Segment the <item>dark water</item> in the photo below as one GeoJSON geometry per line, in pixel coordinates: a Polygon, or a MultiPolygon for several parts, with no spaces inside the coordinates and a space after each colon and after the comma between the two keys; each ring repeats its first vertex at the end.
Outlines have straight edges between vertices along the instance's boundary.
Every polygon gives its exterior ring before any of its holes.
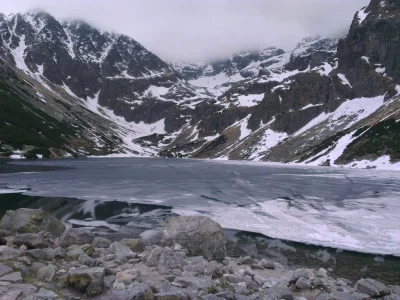
{"type": "Polygon", "coordinates": [[[25,190],[23,194],[0,194],[0,215],[4,214],[5,210],[22,207],[41,208],[76,226],[94,226],[113,239],[117,239],[123,236],[143,236],[148,243],[158,242],[160,235],[159,228],[164,219],[177,213],[192,213],[208,215],[223,225],[228,243],[229,256],[248,255],[270,257],[292,267],[333,267],[335,275],[357,280],[361,277],[372,277],[391,284],[400,284],[400,258],[389,254],[400,249],[396,233],[400,226],[398,222],[400,185],[397,174],[389,172],[373,172],[320,168],[304,168],[222,163],[204,161],[153,159],[88,159],[83,160],[54,160],[6,164],[0,161],[0,189],[5,192],[17,189],[25,190]],[[373,252],[381,255],[339,250],[338,249],[360,247],[362,252],[373,252]],[[375,235],[381,230],[380,236],[375,235]]]}

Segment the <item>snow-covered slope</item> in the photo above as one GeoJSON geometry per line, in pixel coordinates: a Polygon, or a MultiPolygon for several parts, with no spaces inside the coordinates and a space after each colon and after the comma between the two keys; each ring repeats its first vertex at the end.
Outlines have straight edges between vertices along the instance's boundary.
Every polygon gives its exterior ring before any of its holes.
{"type": "MultiPolygon", "coordinates": [[[[33,129],[3,115],[4,122],[0,122],[0,152],[4,156],[14,152],[22,153],[37,152],[44,147],[51,157],[70,155],[128,155],[256,160],[317,165],[380,166],[384,163],[390,167],[398,166],[400,147],[396,141],[400,139],[399,116],[400,64],[394,59],[400,46],[395,38],[400,32],[395,16],[400,15],[400,7],[383,0],[380,6],[373,2],[356,14],[347,37],[341,40],[316,36],[305,38],[290,52],[272,46],[260,51],[244,52],[225,59],[204,64],[168,64],[128,36],[99,30],[82,21],[59,21],[43,11],[5,16],[0,14],[0,50],[1,84],[13,90],[13,99],[30,109],[38,109],[55,120],[65,138],[55,143],[38,143],[33,139],[17,140],[7,126],[20,127],[39,137],[44,129],[33,129]],[[387,31],[384,26],[376,27],[376,22],[389,24],[395,30],[387,31]]],[[[45,136],[50,140],[55,138],[49,131],[45,136]]]]}

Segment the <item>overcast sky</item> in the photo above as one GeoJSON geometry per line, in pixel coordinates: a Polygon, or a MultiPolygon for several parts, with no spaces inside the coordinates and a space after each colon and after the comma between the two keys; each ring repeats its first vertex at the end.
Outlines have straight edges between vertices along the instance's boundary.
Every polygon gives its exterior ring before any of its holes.
{"type": "Polygon", "coordinates": [[[19,12],[31,9],[43,9],[58,18],[80,18],[102,29],[108,29],[129,35],[162,58],[171,61],[202,61],[227,56],[246,49],[260,49],[270,46],[277,46],[289,51],[304,37],[319,34],[323,36],[336,36],[346,34],[356,11],[368,4],[370,0],[183,0],[1,0],[0,10],[4,13],[19,12]]]}

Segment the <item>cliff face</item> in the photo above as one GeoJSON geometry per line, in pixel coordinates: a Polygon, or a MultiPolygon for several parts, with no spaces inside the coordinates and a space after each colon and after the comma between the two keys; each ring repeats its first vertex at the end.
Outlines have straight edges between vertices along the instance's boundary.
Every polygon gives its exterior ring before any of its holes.
{"type": "MultiPolygon", "coordinates": [[[[41,12],[0,16],[1,61],[2,83],[16,93],[13,101],[24,103],[61,122],[65,122],[72,127],[50,156],[101,154],[158,155],[172,157],[197,157],[295,162],[322,165],[350,164],[365,159],[370,166],[375,159],[396,162],[400,151],[397,144],[390,141],[396,138],[397,130],[400,69],[399,21],[400,5],[398,0],[372,0],[370,4],[356,13],[347,36],[341,40],[319,37],[305,38],[291,51],[270,47],[260,51],[239,53],[229,58],[203,65],[193,64],[167,64],[130,37],[111,32],[102,32],[83,22],[60,22],[48,14],[41,12]],[[366,146],[372,143],[380,146],[365,150],[366,146]]],[[[16,147],[13,136],[1,136],[3,153],[38,147],[30,140],[21,140],[16,147]]],[[[10,131],[3,122],[0,128],[4,132],[10,131]]],[[[37,135],[44,130],[28,128],[37,135]]],[[[17,127],[8,116],[4,121],[17,127]]]]}

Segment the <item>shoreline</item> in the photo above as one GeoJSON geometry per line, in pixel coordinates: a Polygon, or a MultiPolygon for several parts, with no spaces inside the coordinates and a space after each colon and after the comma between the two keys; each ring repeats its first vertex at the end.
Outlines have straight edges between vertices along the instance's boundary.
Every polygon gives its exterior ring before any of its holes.
{"type": "Polygon", "coordinates": [[[243,299],[282,299],[292,300],[311,299],[360,299],[368,300],[372,298],[391,300],[400,296],[400,282],[398,278],[393,283],[398,285],[388,285],[370,278],[362,276],[350,280],[336,275],[335,270],[329,267],[325,269],[323,262],[314,266],[294,268],[282,263],[282,258],[266,256],[267,252],[258,256],[244,255],[232,256],[232,248],[241,247],[247,235],[236,235],[238,241],[234,244],[222,234],[222,226],[206,217],[191,216],[187,217],[168,217],[162,224],[162,237],[160,245],[152,244],[148,245],[140,238],[118,238],[115,242],[104,237],[104,232],[86,228],[66,228],[58,219],[42,210],[30,209],[18,209],[6,213],[0,221],[1,242],[5,246],[0,246],[0,281],[5,288],[0,289],[0,296],[8,296],[13,295],[31,297],[27,299],[76,299],[83,296],[87,299],[154,299],[158,300],[178,299],[243,299]]]}
{"type": "MultiPolygon", "coordinates": [[[[383,255],[345,250],[286,240],[272,238],[255,232],[228,229],[224,229],[224,236],[230,245],[228,253],[233,257],[239,256],[268,257],[293,268],[316,266],[322,266],[326,268],[332,267],[340,277],[348,277],[361,276],[365,273],[361,269],[368,269],[368,274],[381,279],[393,277],[396,271],[392,270],[397,266],[400,279],[400,257],[391,255],[383,255]]],[[[115,201],[108,201],[101,203],[97,210],[101,208],[101,212],[112,211],[111,215],[104,215],[100,218],[85,220],[85,215],[77,215],[85,201],[71,198],[60,198],[36,197],[16,194],[0,195],[1,203],[14,203],[14,206],[3,208],[4,212],[9,209],[16,209],[22,206],[31,208],[44,207],[49,213],[53,212],[71,228],[84,228],[93,227],[94,231],[113,241],[128,237],[141,238],[148,244],[147,239],[152,244],[159,244],[161,223],[166,218],[175,215],[172,207],[167,207],[162,205],[130,203],[115,201]],[[67,205],[76,209],[68,213],[67,205]],[[60,203],[64,203],[64,209],[60,211],[60,203]],[[104,221],[110,224],[110,228],[104,226],[104,221]],[[118,210],[124,213],[118,218],[118,210]],[[23,203],[19,204],[17,199],[22,199],[23,203]],[[115,226],[120,227],[117,231],[114,230],[115,226]],[[151,220],[161,220],[155,223],[151,220]],[[163,218],[159,219],[162,214],[163,218]]],[[[390,283],[392,279],[388,279],[390,283]]]]}
{"type": "MultiPolygon", "coordinates": [[[[342,169],[370,170],[389,171],[400,171],[400,162],[391,163],[390,161],[384,161],[385,157],[378,157],[375,161],[361,160],[355,161],[345,165],[339,165],[325,166],[302,163],[291,162],[287,163],[264,161],[237,160],[233,160],[217,158],[212,159],[210,158],[194,158],[174,157],[173,159],[178,159],[197,160],[213,162],[224,162],[229,163],[258,165],[263,166],[302,167],[342,169]],[[369,165],[379,161],[379,166],[375,165],[369,165]]],[[[152,156],[139,156],[132,154],[109,154],[111,155],[97,156],[92,156],[72,158],[73,157],[48,158],[28,159],[24,157],[0,157],[0,160],[21,161],[53,160],[74,159],[95,159],[118,158],[124,159],[131,158],[144,158],[172,159],[166,157],[152,156]]]]}

